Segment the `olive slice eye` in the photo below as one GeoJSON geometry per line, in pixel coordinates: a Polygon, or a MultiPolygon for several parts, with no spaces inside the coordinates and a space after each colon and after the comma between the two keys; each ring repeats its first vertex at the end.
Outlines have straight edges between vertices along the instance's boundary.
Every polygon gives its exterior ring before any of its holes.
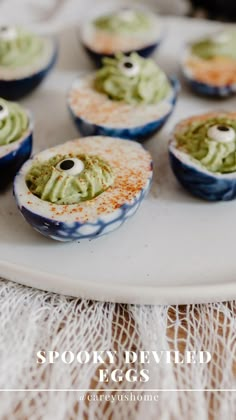
{"type": "Polygon", "coordinates": [[[83,161],[77,158],[69,158],[61,161],[56,165],[56,169],[57,169],[68,174],[69,175],[74,176],[79,174],[83,171],[84,167],[84,165],[83,161]]]}
{"type": "Polygon", "coordinates": [[[0,39],[2,40],[9,41],[13,40],[17,38],[17,32],[15,27],[9,26],[4,26],[0,27],[0,39]]]}
{"type": "Polygon", "coordinates": [[[1,104],[0,105],[0,121],[1,121],[7,118],[9,114],[9,111],[7,107],[1,104]]]}
{"type": "Polygon", "coordinates": [[[139,73],[140,69],[138,64],[128,57],[124,59],[123,59],[121,63],[119,64],[119,68],[120,70],[125,76],[132,77],[136,76],[139,73]]]}
{"type": "Polygon", "coordinates": [[[231,127],[227,125],[221,124],[217,124],[219,125],[215,125],[209,128],[207,133],[209,138],[217,142],[224,143],[228,143],[234,141],[236,136],[235,130],[231,127]]]}

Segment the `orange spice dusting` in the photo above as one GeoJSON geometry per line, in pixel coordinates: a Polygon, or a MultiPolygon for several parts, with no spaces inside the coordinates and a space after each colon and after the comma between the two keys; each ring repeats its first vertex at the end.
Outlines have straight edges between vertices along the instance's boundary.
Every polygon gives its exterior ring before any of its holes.
{"type": "Polygon", "coordinates": [[[147,108],[140,105],[134,108],[134,106],[120,101],[112,101],[105,94],[97,92],[93,87],[93,78],[91,76],[83,80],[83,83],[79,84],[72,89],[69,96],[69,101],[75,115],[99,125],[103,125],[110,124],[121,127],[126,127],[127,125],[141,125],[146,123],[159,117],[159,112],[157,105],[150,105],[147,113],[147,108]]]}
{"type": "MultiPolygon", "coordinates": [[[[79,140],[71,142],[71,147],[78,148],[79,153],[89,153],[98,154],[110,163],[114,171],[115,177],[115,183],[103,193],[91,200],[73,205],[62,205],[50,204],[51,217],[57,219],[66,215],[71,215],[72,219],[80,222],[84,222],[94,220],[100,215],[104,214],[108,214],[117,209],[126,203],[132,203],[135,198],[146,185],[147,181],[151,174],[150,160],[150,155],[144,151],[141,147],[135,144],[134,145],[129,142],[113,140],[105,147],[101,147],[105,139],[99,137],[91,142],[89,140],[83,141],[79,140]],[[114,141],[114,148],[112,141],[114,141]]],[[[70,152],[69,146],[65,153],[70,152]]]]}
{"type": "Polygon", "coordinates": [[[217,57],[210,60],[205,60],[193,57],[187,60],[186,64],[190,69],[196,79],[202,82],[219,86],[223,86],[236,83],[236,61],[230,58],[224,57],[217,57]]]}

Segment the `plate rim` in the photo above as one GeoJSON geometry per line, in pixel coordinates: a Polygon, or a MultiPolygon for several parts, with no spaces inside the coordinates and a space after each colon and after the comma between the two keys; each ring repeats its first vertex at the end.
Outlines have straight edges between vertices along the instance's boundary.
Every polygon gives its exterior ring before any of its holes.
{"type": "Polygon", "coordinates": [[[168,286],[138,286],[135,288],[129,285],[124,286],[123,293],[120,285],[112,283],[108,286],[102,288],[100,283],[83,281],[79,280],[73,287],[69,277],[56,275],[42,271],[35,271],[25,266],[0,260],[0,276],[7,281],[9,280],[22,285],[44,291],[45,293],[50,292],[64,295],[68,297],[98,301],[99,302],[110,302],[124,304],[167,305],[181,305],[191,304],[198,304],[227,301],[236,299],[236,282],[217,284],[206,284],[196,285],[168,286]],[[60,291],[52,285],[58,283],[62,286],[60,291]],[[19,277],[25,276],[19,280],[19,277]]]}

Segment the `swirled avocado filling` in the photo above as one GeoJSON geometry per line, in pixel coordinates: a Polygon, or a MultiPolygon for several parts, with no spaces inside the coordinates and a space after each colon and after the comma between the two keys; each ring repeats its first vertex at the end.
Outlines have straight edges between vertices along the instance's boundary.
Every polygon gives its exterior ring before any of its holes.
{"type": "Polygon", "coordinates": [[[10,102],[0,98],[0,146],[4,146],[20,139],[24,134],[28,128],[29,122],[28,116],[25,110],[19,105],[13,102],[10,102]]]}
{"type": "Polygon", "coordinates": [[[1,67],[15,69],[27,65],[32,64],[36,60],[43,54],[45,45],[43,39],[36,35],[21,28],[17,27],[11,28],[0,28],[0,65],[1,67]],[[13,36],[7,36],[7,31],[14,31],[13,36]],[[6,36],[1,36],[3,29],[6,33],[6,36]]]}
{"type": "Polygon", "coordinates": [[[220,116],[215,118],[210,118],[206,120],[195,120],[184,129],[176,132],[175,135],[177,142],[177,147],[187,153],[192,159],[196,161],[210,172],[227,173],[236,172],[236,119],[229,118],[226,116],[220,116]],[[219,130],[224,130],[220,133],[229,131],[233,132],[234,129],[234,134],[231,141],[227,142],[221,142],[209,137],[209,133],[212,126],[219,130]]]}
{"type": "Polygon", "coordinates": [[[133,53],[129,56],[121,54],[117,54],[115,58],[104,58],[102,68],[97,71],[94,82],[94,86],[97,91],[106,94],[111,100],[122,101],[128,104],[155,104],[160,102],[167,96],[170,91],[170,84],[165,74],[156,64],[152,59],[145,59],[134,53],[133,53]]]}
{"type": "Polygon", "coordinates": [[[93,23],[96,28],[105,31],[113,33],[129,33],[147,31],[151,28],[151,21],[150,16],[146,13],[140,10],[125,9],[118,12],[109,14],[96,18],[93,23]]]}
{"type": "Polygon", "coordinates": [[[41,199],[52,203],[61,204],[75,204],[92,199],[102,193],[114,183],[114,175],[111,166],[98,156],[80,155],[75,156],[70,154],[68,155],[57,155],[46,161],[38,161],[33,164],[26,176],[26,184],[32,193],[41,199]]]}
{"type": "Polygon", "coordinates": [[[208,38],[203,39],[200,41],[192,44],[191,49],[192,54],[197,56],[200,58],[208,60],[216,57],[220,57],[220,56],[229,58],[236,59],[236,31],[225,31],[208,38]]]}

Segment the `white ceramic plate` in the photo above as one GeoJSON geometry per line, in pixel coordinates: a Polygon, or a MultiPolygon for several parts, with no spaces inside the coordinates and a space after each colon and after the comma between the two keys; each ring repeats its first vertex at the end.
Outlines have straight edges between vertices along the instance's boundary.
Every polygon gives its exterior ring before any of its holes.
{"type": "MultiPolygon", "coordinates": [[[[157,169],[152,190],[137,214],[120,229],[112,234],[90,242],[64,244],[45,239],[39,234],[33,231],[23,219],[17,209],[10,191],[0,197],[0,275],[20,283],[39,288],[75,296],[119,302],[150,304],[178,304],[236,299],[236,260],[235,256],[236,236],[236,201],[223,203],[208,203],[191,197],[178,185],[170,169],[167,153],[167,144],[170,131],[175,123],[181,118],[215,109],[236,110],[236,98],[217,102],[193,96],[187,89],[183,88],[177,108],[162,132],[145,144],[151,152],[157,169]]],[[[65,102],[65,92],[76,75],[76,69],[90,68],[89,62],[80,50],[76,40],[74,29],[61,33],[61,57],[57,68],[42,86],[33,95],[21,102],[33,111],[36,120],[35,139],[35,151],[76,137],[77,133],[67,113],[65,102]]],[[[208,31],[215,31],[220,25],[206,22],[167,18],[165,21],[167,29],[166,38],[157,56],[157,60],[170,74],[179,72],[178,60],[184,42],[208,31]]]]}

